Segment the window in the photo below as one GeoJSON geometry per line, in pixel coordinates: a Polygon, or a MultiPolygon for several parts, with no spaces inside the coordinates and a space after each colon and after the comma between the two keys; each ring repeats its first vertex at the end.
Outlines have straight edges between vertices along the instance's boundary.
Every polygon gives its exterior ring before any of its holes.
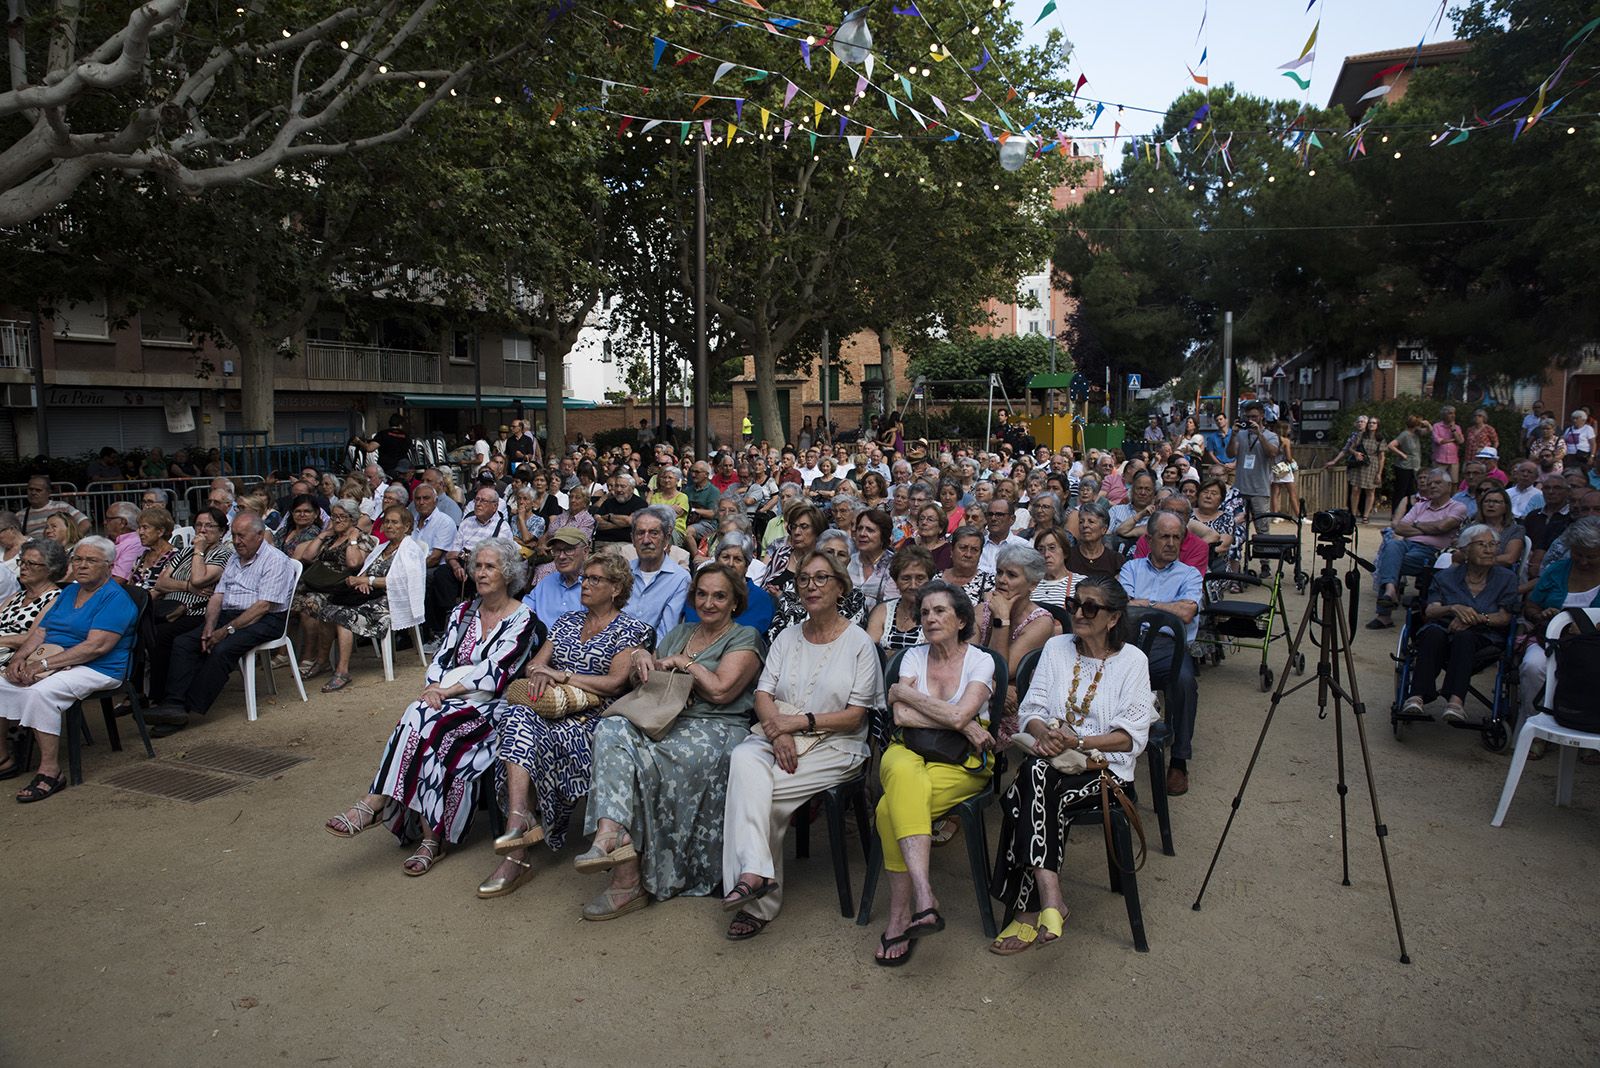
{"type": "Polygon", "coordinates": [[[530,363],[534,361],[534,351],[530,340],[527,336],[507,334],[502,339],[503,357],[508,362],[530,363]]]}
{"type": "Polygon", "coordinates": [[[1037,335],[1042,333],[1040,321],[1036,320],[1030,320],[1027,325],[1029,334],[1037,335]]]}
{"type": "Polygon", "coordinates": [[[828,367],[828,399],[831,403],[840,401],[841,368],[836,365],[828,367]]]}
{"type": "Polygon", "coordinates": [[[166,343],[187,345],[192,343],[192,336],[189,330],[184,326],[176,313],[160,309],[148,308],[142,310],[140,314],[141,339],[147,342],[166,343]]]}
{"type": "Polygon", "coordinates": [[[476,337],[474,333],[467,330],[457,329],[452,331],[453,335],[453,343],[449,353],[451,363],[471,365],[474,361],[474,353],[476,346],[476,337]]]}
{"type": "Polygon", "coordinates": [[[105,339],[109,337],[107,307],[103,297],[85,302],[65,301],[56,306],[53,317],[55,334],[59,336],[105,339]]]}
{"type": "Polygon", "coordinates": [[[867,364],[863,365],[864,379],[865,383],[881,383],[883,380],[883,368],[881,363],[877,364],[867,364]]]}

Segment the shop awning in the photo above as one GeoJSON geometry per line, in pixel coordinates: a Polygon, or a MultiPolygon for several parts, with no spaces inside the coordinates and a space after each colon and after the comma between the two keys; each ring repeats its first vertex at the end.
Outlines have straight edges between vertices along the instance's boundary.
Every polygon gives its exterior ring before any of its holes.
{"type": "MultiPolygon", "coordinates": [[[[420,408],[451,409],[472,409],[476,404],[475,398],[471,395],[407,394],[400,397],[405,406],[420,408]]],[[[518,403],[519,398],[505,395],[483,395],[480,400],[483,406],[489,408],[512,408],[518,403]]],[[[566,410],[592,409],[598,406],[594,401],[576,398],[564,398],[562,407],[566,410]]],[[[523,408],[529,410],[545,410],[546,398],[542,395],[520,398],[523,408]]]]}

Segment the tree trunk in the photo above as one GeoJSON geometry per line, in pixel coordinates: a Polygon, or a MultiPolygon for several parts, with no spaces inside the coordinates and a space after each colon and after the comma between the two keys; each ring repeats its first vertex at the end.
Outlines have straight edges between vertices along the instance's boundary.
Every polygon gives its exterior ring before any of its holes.
{"type": "Polygon", "coordinates": [[[885,326],[877,329],[876,333],[878,338],[883,382],[883,394],[884,416],[897,409],[898,401],[894,365],[894,340],[892,327],[885,326]]]}
{"type": "Polygon", "coordinates": [[[787,438],[779,405],[777,383],[777,352],[767,347],[755,347],[753,354],[753,363],[757,389],[757,399],[762,429],[762,435],[772,442],[782,442],[787,438]]]}
{"type": "Polygon", "coordinates": [[[273,342],[247,329],[230,332],[228,339],[238,352],[241,402],[241,429],[247,431],[265,431],[267,443],[274,442],[275,426],[275,376],[277,356],[273,342]]]}
{"type": "Polygon", "coordinates": [[[547,441],[544,455],[546,464],[565,455],[566,424],[563,399],[564,389],[564,358],[571,348],[570,344],[547,342],[544,353],[546,382],[546,411],[547,441]]]}

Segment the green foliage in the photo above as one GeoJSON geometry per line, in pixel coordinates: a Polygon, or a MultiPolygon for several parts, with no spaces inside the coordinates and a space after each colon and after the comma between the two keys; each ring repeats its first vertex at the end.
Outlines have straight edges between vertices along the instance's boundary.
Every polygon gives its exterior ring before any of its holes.
{"type": "Polygon", "coordinates": [[[628,427],[621,428],[608,428],[597,431],[593,436],[593,441],[597,454],[604,455],[614,448],[619,445],[625,445],[632,449],[637,443],[637,429],[628,427]]]}
{"type": "MultiPolygon", "coordinates": [[[[1378,402],[1366,402],[1339,410],[1335,418],[1329,440],[1337,448],[1354,429],[1355,418],[1362,414],[1378,417],[1380,423],[1380,434],[1387,442],[1404,430],[1406,417],[1415,414],[1431,422],[1438,421],[1441,405],[1436,399],[1403,394],[1395,399],[1378,402]]],[[[1487,409],[1489,421],[1499,434],[1502,470],[1508,468],[1510,463],[1527,453],[1521,446],[1521,421],[1524,413],[1514,408],[1497,406],[1487,409]]],[[[1473,408],[1456,404],[1458,420],[1464,427],[1471,424],[1473,408]]],[[[1431,441],[1425,430],[1423,440],[1425,463],[1431,454],[1431,441]]]]}
{"type": "MultiPolygon", "coordinates": [[[[923,375],[932,380],[971,379],[976,381],[968,385],[942,385],[931,388],[933,398],[962,397],[987,399],[989,392],[987,381],[989,373],[999,373],[1006,392],[1012,400],[1021,403],[1030,377],[1050,369],[1051,339],[1043,335],[1028,334],[991,337],[968,336],[959,340],[934,343],[911,359],[908,370],[913,377],[923,375]]],[[[1058,369],[1071,370],[1071,358],[1065,347],[1056,343],[1058,369]]],[[[996,403],[1004,403],[997,392],[996,403]]]]}

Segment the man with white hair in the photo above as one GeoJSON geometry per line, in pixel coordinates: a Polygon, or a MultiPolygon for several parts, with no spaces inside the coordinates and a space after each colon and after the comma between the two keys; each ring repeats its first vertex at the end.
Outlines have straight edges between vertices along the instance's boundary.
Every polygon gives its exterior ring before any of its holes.
{"type": "Polygon", "coordinates": [[[137,533],[139,509],[129,502],[116,502],[108,507],[103,529],[105,535],[115,545],[115,557],[113,562],[112,579],[125,585],[144,550],[137,533]]]}
{"type": "Polygon", "coordinates": [[[635,491],[635,478],[626,472],[619,470],[612,474],[608,482],[609,494],[591,509],[595,517],[597,543],[623,544],[631,541],[631,517],[646,506],[647,501],[635,491]]]}
{"type": "MultiPolygon", "coordinates": [[[[116,548],[104,537],[89,536],[73,545],[70,567],[72,581],[41,616],[8,663],[0,682],[0,717],[33,731],[39,754],[38,772],[27,787],[16,795],[20,803],[41,801],[67,787],[58,759],[63,713],[76,701],[117,684],[126,675],[139,610],[127,593],[109,578],[116,548]],[[39,655],[47,645],[62,650],[53,654],[39,655]]],[[[8,729],[0,729],[0,778],[15,777],[24,769],[8,741],[8,729]]]]}
{"type": "Polygon", "coordinates": [[[443,472],[438,467],[428,467],[422,473],[422,482],[435,490],[438,510],[448,516],[452,524],[458,524],[464,516],[461,506],[452,499],[445,490],[445,481],[443,472]]]}
{"type": "Polygon", "coordinates": [[[283,634],[296,585],[296,568],[283,552],[265,541],[265,524],[259,516],[246,511],[231,522],[234,551],[206,605],[204,622],[200,628],[185,632],[175,639],[169,664],[166,690],[162,704],[146,713],[146,720],[159,728],[153,733],[164,735],[186,727],[192,714],[208,713],[244,653],[283,634]]]}
{"type": "Polygon", "coordinates": [[[653,627],[657,636],[666,634],[682,620],[691,576],[687,569],[674,562],[666,553],[677,520],[673,510],[665,505],[651,505],[633,516],[631,525],[633,545],[638,557],[630,564],[633,575],[633,591],[627,606],[628,614],[653,627]]]}

